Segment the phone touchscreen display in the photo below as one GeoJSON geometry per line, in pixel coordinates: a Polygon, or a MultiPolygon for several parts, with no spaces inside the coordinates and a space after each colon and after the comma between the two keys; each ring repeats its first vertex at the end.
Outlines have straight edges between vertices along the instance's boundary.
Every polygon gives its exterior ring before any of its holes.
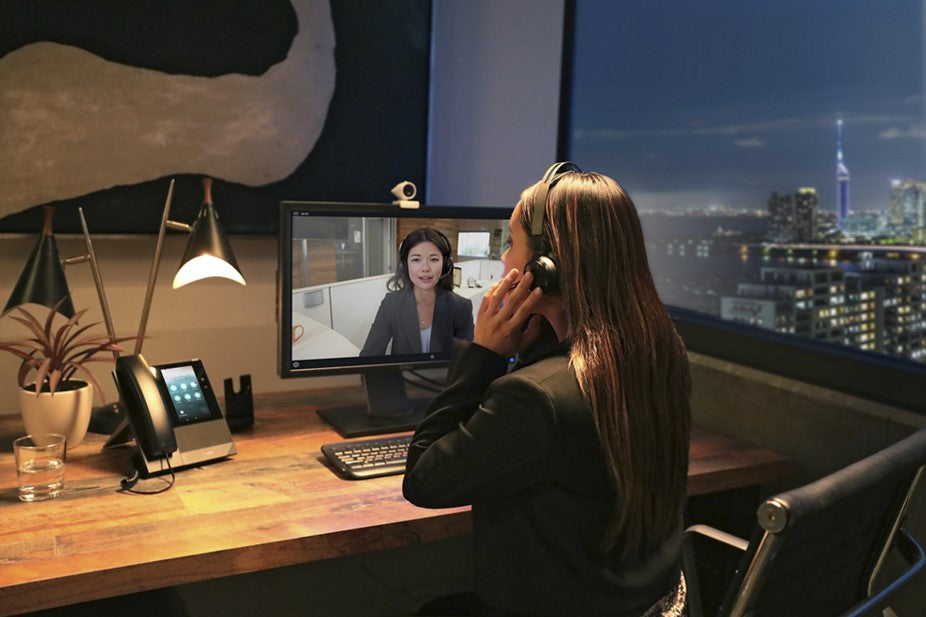
{"type": "Polygon", "coordinates": [[[161,368],[160,371],[176,415],[180,422],[189,422],[197,420],[210,418],[212,414],[193,367],[189,365],[167,368],[161,368]]]}

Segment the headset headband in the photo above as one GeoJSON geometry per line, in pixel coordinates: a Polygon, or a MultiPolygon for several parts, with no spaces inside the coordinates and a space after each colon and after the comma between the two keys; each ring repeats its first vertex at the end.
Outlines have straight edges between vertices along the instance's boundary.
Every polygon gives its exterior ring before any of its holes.
{"type": "Polygon", "coordinates": [[[531,223],[531,236],[541,236],[542,232],[545,215],[545,208],[548,195],[553,186],[566,174],[570,172],[577,172],[581,173],[581,169],[572,162],[567,161],[554,163],[545,173],[535,193],[532,210],[531,223]]]}
{"type": "MultiPolygon", "coordinates": [[[[445,233],[438,229],[433,227],[423,227],[414,230],[405,236],[399,246],[399,252],[401,253],[403,249],[408,242],[411,235],[414,231],[429,230],[434,232],[441,240],[444,246],[442,247],[437,247],[441,250],[442,256],[446,258],[451,256],[452,250],[452,246],[448,238],[445,233]]],[[[408,249],[409,251],[412,247],[410,245],[408,249]]]]}

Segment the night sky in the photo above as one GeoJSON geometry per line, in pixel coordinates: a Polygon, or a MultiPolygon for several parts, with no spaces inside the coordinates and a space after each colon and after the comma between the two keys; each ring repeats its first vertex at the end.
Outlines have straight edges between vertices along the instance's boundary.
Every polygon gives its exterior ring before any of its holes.
{"type": "Polygon", "coordinates": [[[845,160],[851,175],[851,203],[853,211],[887,208],[891,178],[926,180],[926,102],[924,98],[924,10],[922,0],[705,0],[633,2],[606,0],[576,0],[576,20],[570,157],[586,169],[608,173],[626,187],[640,209],[729,207],[739,209],[764,208],[772,191],[792,193],[800,186],[816,187],[823,209],[834,210],[835,193],[836,119],[842,117],[845,160]]]}

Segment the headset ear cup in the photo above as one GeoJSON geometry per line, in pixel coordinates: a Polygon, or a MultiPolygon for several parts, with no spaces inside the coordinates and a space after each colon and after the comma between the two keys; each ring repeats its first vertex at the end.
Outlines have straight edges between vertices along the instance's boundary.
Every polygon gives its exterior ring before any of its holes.
{"type": "Polygon", "coordinates": [[[441,231],[435,228],[433,230],[436,235],[440,238],[442,246],[438,246],[439,249],[444,257],[442,267],[440,278],[443,278],[452,272],[453,266],[453,261],[451,256],[452,252],[452,246],[447,236],[441,231]]]}
{"type": "Polygon", "coordinates": [[[570,172],[582,173],[578,166],[568,161],[554,164],[547,170],[534,193],[531,209],[531,226],[530,231],[532,246],[539,247],[538,251],[525,266],[525,272],[532,272],[534,279],[531,288],[540,287],[545,294],[554,294],[559,293],[560,289],[558,274],[555,262],[548,256],[543,237],[543,231],[547,201],[550,192],[554,185],[566,174],[570,172]]]}
{"type": "Polygon", "coordinates": [[[525,264],[524,272],[531,272],[534,278],[532,288],[540,287],[544,294],[555,294],[559,292],[559,285],[558,274],[555,263],[548,256],[540,255],[533,258],[525,264]]]}

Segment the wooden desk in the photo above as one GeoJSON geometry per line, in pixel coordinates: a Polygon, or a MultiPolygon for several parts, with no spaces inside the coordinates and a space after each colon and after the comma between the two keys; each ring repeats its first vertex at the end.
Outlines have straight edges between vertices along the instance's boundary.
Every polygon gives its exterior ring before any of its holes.
{"type": "MultiPolygon", "coordinates": [[[[318,448],[324,443],[341,439],[306,405],[309,395],[272,395],[258,398],[254,430],[234,435],[239,453],[226,461],[178,472],[174,488],[154,496],[118,493],[120,480],[129,473],[130,448],[100,451],[105,437],[92,434],[68,454],[64,494],[55,500],[30,504],[18,502],[11,443],[23,430],[18,414],[0,418],[0,617],[117,595],[440,539],[467,532],[472,528],[468,508],[429,511],[411,505],[401,497],[401,475],[353,482],[339,478],[325,464],[318,448]]],[[[704,431],[694,430],[688,490],[694,495],[727,490],[778,480],[786,473],[787,461],[775,453],[704,431]]],[[[311,393],[313,405],[326,405],[344,396],[343,389],[311,393]]],[[[154,488],[160,480],[143,481],[137,488],[154,488]]]]}

